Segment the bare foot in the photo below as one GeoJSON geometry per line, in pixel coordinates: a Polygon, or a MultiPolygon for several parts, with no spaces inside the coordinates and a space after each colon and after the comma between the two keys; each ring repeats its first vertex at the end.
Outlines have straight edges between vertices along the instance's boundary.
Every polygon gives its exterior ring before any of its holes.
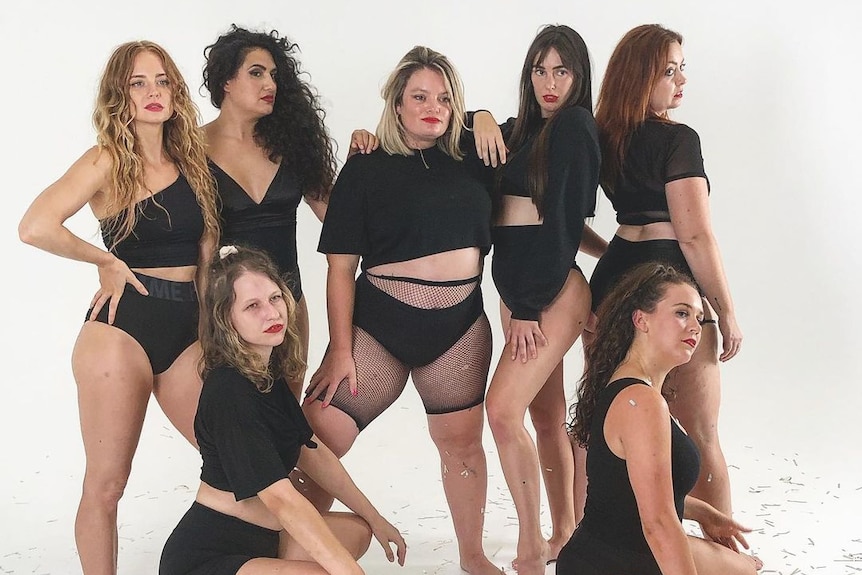
{"type": "Polygon", "coordinates": [[[461,559],[460,566],[463,571],[472,575],[500,575],[503,571],[492,563],[484,554],[480,555],[461,559]]]}
{"type": "Polygon", "coordinates": [[[548,541],[542,540],[542,544],[541,551],[538,557],[520,553],[512,562],[513,569],[520,575],[544,575],[545,571],[545,566],[550,562],[556,560],[556,554],[552,554],[552,550],[548,541]]]}
{"type": "Polygon", "coordinates": [[[568,542],[571,536],[570,533],[568,537],[553,537],[548,540],[548,544],[550,551],[547,561],[550,562],[556,561],[559,554],[562,549],[568,542]]]}

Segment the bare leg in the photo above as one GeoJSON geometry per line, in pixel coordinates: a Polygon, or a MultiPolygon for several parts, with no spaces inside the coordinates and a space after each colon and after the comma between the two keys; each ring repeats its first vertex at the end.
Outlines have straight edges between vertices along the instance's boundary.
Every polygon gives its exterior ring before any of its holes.
{"type": "Polygon", "coordinates": [[[536,441],[539,462],[543,477],[550,511],[552,526],[552,534],[548,542],[550,546],[550,558],[556,558],[560,550],[568,541],[576,527],[573,498],[574,464],[572,448],[565,428],[566,412],[566,403],[563,385],[563,365],[561,360],[529,406],[531,420],[536,431],[536,441]]]}
{"type": "MultiPolygon", "coordinates": [[[[329,528],[340,542],[355,559],[361,558],[368,550],[372,535],[371,529],[365,520],[353,513],[339,512],[328,512],[321,515],[329,528]]],[[[279,556],[283,559],[291,561],[305,561],[314,562],[306,550],[291,537],[283,531],[282,543],[286,543],[281,546],[279,556]]]]}
{"type": "Polygon", "coordinates": [[[117,506],[125,488],[140,435],[152,386],[152,372],[146,353],[132,337],[118,329],[102,323],[88,322],[82,328],[72,353],[72,366],[77,385],[81,429],[86,458],[82,495],[75,522],[75,538],[84,575],[114,575],[117,571],[117,506]]]}
{"type": "MultiPolygon", "coordinates": [[[[524,424],[524,418],[528,407],[535,399],[565,354],[580,334],[586,321],[590,303],[589,289],[582,275],[572,270],[562,291],[554,301],[542,314],[540,326],[548,341],[548,345],[539,349],[538,357],[525,362],[513,361],[507,351],[501,357],[491,382],[487,399],[489,423],[497,445],[504,474],[515,504],[519,522],[519,536],[516,567],[522,575],[543,575],[546,561],[555,558],[543,537],[539,519],[540,496],[539,475],[539,461],[536,447],[524,424]]],[[[502,312],[503,321],[507,323],[509,316],[505,308],[502,312]]],[[[556,414],[565,410],[564,403],[555,409],[556,414]]],[[[571,494],[564,496],[573,510],[571,494]]],[[[560,398],[561,394],[548,396],[560,398]]],[[[570,528],[560,525],[561,530],[570,528]]]]}
{"type": "Polygon", "coordinates": [[[713,324],[706,324],[703,330],[701,342],[689,363],[677,368],[669,374],[665,386],[669,407],[672,413],[680,422],[701,452],[701,469],[698,482],[690,494],[709,503],[727,515],[732,514],[730,482],[726,462],[719,442],[718,423],[720,400],[720,376],[717,355],[717,327],[713,324]]]}
{"type": "Polygon", "coordinates": [[[169,369],[154,377],[153,390],[154,394],[162,410],[174,426],[194,448],[198,448],[194,432],[194,420],[203,383],[200,376],[199,363],[202,355],[202,351],[199,343],[195,342],[186,349],[174,362],[169,369]]]}
{"type": "MultiPolygon", "coordinates": [[[[302,347],[302,358],[304,362],[308,362],[309,338],[310,331],[308,313],[305,297],[304,296],[296,303],[296,320],[302,347]]],[[[305,370],[302,375],[295,380],[288,381],[288,385],[295,396],[301,403],[302,399],[302,390],[304,382],[305,370]]]]}
{"type": "Polygon", "coordinates": [[[574,501],[575,523],[577,526],[583,518],[586,499],[587,480],[586,479],[586,449],[580,446],[576,442],[572,442],[572,448],[574,456],[574,501]]]}
{"type": "Polygon", "coordinates": [[[499,574],[500,570],[487,559],[483,549],[482,542],[487,486],[487,470],[485,454],[482,444],[482,434],[484,419],[483,404],[472,408],[448,414],[428,416],[429,432],[440,454],[443,485],[453,522],[458,543],[461,568],[472,575],[499,574]]]}
{"type": "MultiPolygon", "coordinates": [[[[313,401],[303,407],[304,413],[316,435],[337,457],[341,458],[347,453],[354,443],[359,433],[355,421],[343,411],[332,405],[324,408],[321,401],[313,401]]],[[[295,488],[301,493],[322,513],[326,512],[332,507],[333,497],[299,469],[295,469],[291,474],[291,480],[295,488]]]]}
{"type": "MultiPolygon", "coordinates": [[[[577,526],[581,521],[583,519],[586,500],[587,484],[586,465],[586,449],[578,445],[573,438],[571,442],[574,458],[575,469],[574,476],[574,492],[575,520],[577,526]]],[[[597,321],[596,314],[591,312],[587,324],[581,336],[584,349],[594,340],[594,332],[597,321]]]]}
{"type": "Polygon", "coordinates": [[[690,550],[693,557],[698,575],[755,575],[757,570],[755,560],[752,556],[744,553],[738,553],[716,543],[698,537],[688,536],[690,550]]]}

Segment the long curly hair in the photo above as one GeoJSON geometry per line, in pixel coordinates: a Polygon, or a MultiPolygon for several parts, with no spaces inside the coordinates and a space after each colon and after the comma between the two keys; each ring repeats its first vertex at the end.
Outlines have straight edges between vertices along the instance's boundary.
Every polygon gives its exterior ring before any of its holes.
{"type": "Polygon", "coordinates": [[[261,392],[268,392],[272,387],[274,381],[283,375],[290,379],[299,378],[304,371],[306,365],[302,356],[302,346],[296,320],[296,305],[287,286],[269,256],[260,250],[236,246],[237,250],[222,257],[218,253],[210,264],[207,288],[204,294],[199,338],[202,348],[201,371],[203,376],[216,367],[228,365],[233,367],[255,384],[261,392]],[[230,317],[235,298],[234,285],[237,279],[245,273],[258,273],[267,277],[277,285],[287,306],[287,313],[284,342],[273,349],[272,360],[268,363],[247,345],[233,326],[230,317]]]}
{"type": "Polygon", "coordinates": [[[670,45],[676,42],[682,44],[683,38],[680,34],[657,24],[648,24],[634,28],[624,35],[612,53],[601,85],[596,108],[596,120],[599,131],[602,165],[600,175],[600,183],[607,194],[613,195],[613,189],[620,174],[628,145],[634,132],[650,117],[668,120],[666,115],[659,117],[651,113],[649,106],[650,97],[655,83],[662,75],[667,64],[667,56],[670,45]]]}
{"type": "Polygon", "coordinates": [[[135,126],[129,91],[129,83],[136,57],[143,52],[151,52],[160,58],[170,85],[173,114],[163,125],[163,146],[165,152],[191,185],[203,214],[206,235],[218,238],[218,221],[216,203],[215,185],[207,164],[203,133],[199,127],[199,111],[189,94],[188,88],[175,63],[163,48],[151,41],[133,41],[118,46],[109,59],[101,78],[93,118],[99,150],[111,158],[110,189],[107,195],[106,212],[110,215],[102,221],[102,227],[116,239],[110,249],[133,233],[141,206],[136,202],[141,190],[146,190],[143,161],[135,131],[135,126]]]}
{"type": "Polygon", "coordinates": [[[384,108],[376,132],[382,147],[388,154],[410,155],[414,153],[407,143],[405,129],[396,110],[402,102],[407,83],[414,73],[423,69],[429,69],[440,73],[450,98],[451,112],[449,129],[437,141],[437,147],[454,159],[461,160],[463,156],[460,145],[466,111],[463,85],[458,72],[445,55],[423,46],[415,46],[402,58],[385,83],[381,94],[384,100],[384,108]]]}
{"type": "Polygon", "coordinates": [[[540,216],[544,216],[544,192],[547,184],[548,142],[556,115],[560,110],[574,106],[579,106],[592,113],[592,96],[591,63],[588,50],[584,40],[576,31],[566,25],[545,25],[533,40],[527,52],[522,68],[519,85],[519,106],[517,118],[507,145],[513,154],[525,145],[530,138],[539,132],[528,154],[528,189],[540,216]],[[557,51],[563,64],[573,75],[573,85],[567,97],[554,115],[543,123],[540,106],[536,99],[532,81],[532,74],[535,65],[543,60],[551,48],[557,51]]]}
{"type": "Polygon", "coordinates": [[[276,65],[276,93],[272,113],[259,119],[255,125],[254,134],[255,140],[267,153],[272,162],[284,162],[292,171],[305,195],[318,200],[327,200],[334,179],[336,162],[332,141],[324,124],[325,112],[314,89],[299,77],[303,74],[296,55],[300,47],[274,30],[267,33],[248,30],[234,25],[204,50],[206,62],[203,72],[203,86],[208,90],[213,106],[220,109],[224,100],[226,83],[236,76],[247,54],[256,49],[263,49],[270,53],[276,65]]]}
{"type": "Polygon", "coordinates": [[[598,321],[593,340],[585,345],[585,369],[577,390],[578,402],[569,410],[574,419],[570,425],[570,432],[580,445],[586,448],[599,392],[610,382],[610,378],[626,357],[634,340],[635,333],[633,314],[638,309],[650,314],[664,297],[669,286],[683,284],[698,289],[690,276],[664,264],[651,262],[637,266],[625,274],[603,300],[597,311],[598,321]]]}

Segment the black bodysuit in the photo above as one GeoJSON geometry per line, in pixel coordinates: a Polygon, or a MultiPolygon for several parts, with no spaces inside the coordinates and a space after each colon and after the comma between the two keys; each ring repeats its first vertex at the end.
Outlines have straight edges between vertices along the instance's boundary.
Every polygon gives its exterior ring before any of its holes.
{"type": "MultiPolygon", "coordinates": [[[[492,269],[494,281],[501,298],[511,312],[514,319],[538,320],[540,312],[550,304],[559,293],[575,263],[585,219],[594,215],[600,163],[600,155],[596,124],[590,112],[580,107],[572,107],[559,111],[553,120],[547,151],[548,170],[544,196],[544,213],[542,225],[497,226],[492,229],[494,247],[492,269]]],[[[528,185],[528,157],[539,131],[511,156],[501,170],[500,194],[530,197],[528,185]]]]}
{"type": "MultiPolygon", "coordinates": [[[[649,385],[639,379],[625,378],[609,383],[599,394],[591,425],[587,451],[587,497],[583,519],[574,535],[559,554],[557,569],[557,575],[624,575],[661,574],[644,535],[636,501],[627,472],[626,461],[616,456],[607,445],[604,434],[604,423],[611,404],[620,392],[631,385],[649,385]]],[[[700,467],[700,457],[696,445],[672,418],[671,423],[671,461],[674,502],[678,517],[682,522],[685,498],[697,481],[700,467]]]]}
{"type": "MultiPolygon", "coordinates": [[[[699,138],[696,132],[686,125],[649,118],[633,135],[626,152],[620,174],[612,189],[604,190],[617,212],[617,220],[619,224],[640,225],[670,221],[665,186],[670,182],[691,177],[706,177],[699,138]]],[[[693,275],[676,240],[663,239],[632,242],[615,235],[606,252],[599,260],[590,279],[593,310],[597,309],[600,303],[625,272],[642,263],[655,261],[671,265],[678,271],[693,275]]]]}
{"type": "Polygon", "coordinates": [[[263,250],[271,257],[290,288],[296,302],[303,296],[297,254],[297,209],[303,195],[295,178],[283,162],[279,167],[260,204],[255,203],[248,194],[231,176],[215,163],[210,161],[211,171],[216,181],[221,203],[221,234],[220,245],[243,245],[263,250]]]}

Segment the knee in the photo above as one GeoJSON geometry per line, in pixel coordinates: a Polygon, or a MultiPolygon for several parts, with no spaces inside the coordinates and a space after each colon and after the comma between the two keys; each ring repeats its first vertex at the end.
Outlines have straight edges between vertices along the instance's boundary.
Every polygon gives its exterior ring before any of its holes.
{"type": "Polygon", "coordinates": [[[497,442],[507,441],[513,438],[523,426],[524,413],[519,413],[509,404],[502,400],[497,400],[489,397],[486,407],[488,422],[490,428],[497,442]]]}
{"type": "Polygon", "coordinates": [[[530,409],[531,422],[538,436],[550,436],[565,434],[565,410],[563,406],[558,407],[538,406],[531,406],[530,409]]]}
{"type": "Polygon", "coordinates": [[[89,474],[85,476],[82,493],[82,500],[86,500],[109,509],[116,509],[117,506],[124,493],[128,478],[128,473],[119,473],[109,476],[94,476],[89,474]]]}
{"type": "Polygon", "coordinates": [[[355,516],[355,539],[352,548],[349,550],[355,559],[361,558],[367,551],[370,545],[373,533],[369,524],[362,518],[358,516],[355,516]]]}

